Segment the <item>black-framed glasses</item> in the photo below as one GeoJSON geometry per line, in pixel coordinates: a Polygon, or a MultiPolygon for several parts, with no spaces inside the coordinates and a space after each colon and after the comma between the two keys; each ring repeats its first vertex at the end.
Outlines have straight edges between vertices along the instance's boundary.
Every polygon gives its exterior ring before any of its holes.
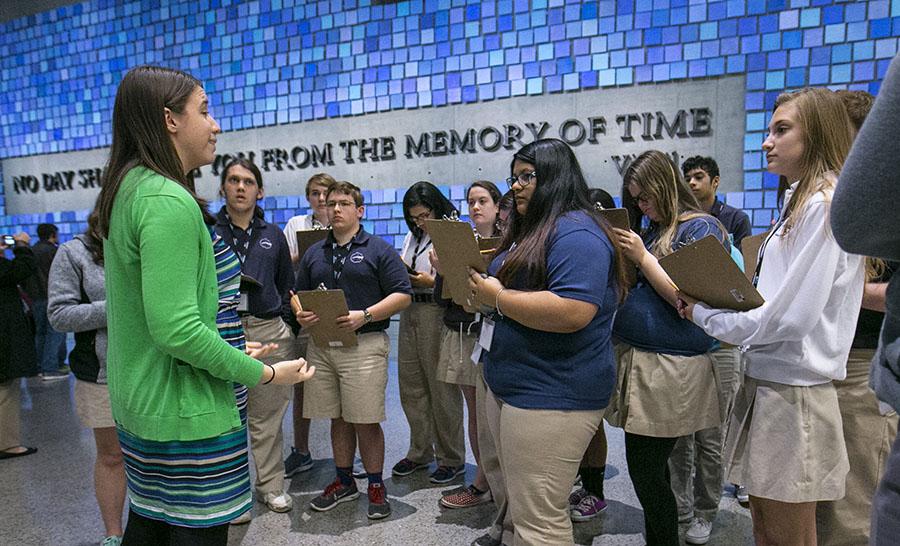
{"type": "Polygon", "coordinates": [[[517,181],[522,189],[526,188],[537,175],[535,171],[528,173],[523,173],[518,175],[514,175],[509,177],[505,180],[509,188],[512,189],[512,187],[517,181]]]}

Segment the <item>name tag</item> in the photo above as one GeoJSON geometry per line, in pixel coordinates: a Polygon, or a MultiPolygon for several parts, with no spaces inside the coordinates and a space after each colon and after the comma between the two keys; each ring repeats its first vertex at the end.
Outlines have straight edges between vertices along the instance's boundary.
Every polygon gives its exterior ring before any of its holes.
{"type": "Polygon", "coordinates": [[[238,312],[249,312],[249,301],[248,294],[245,292],[240,293],[240,298],[239,303],[237,309],[238,312]]]}
{"type": "Polygon", "coordinates": [[[490,351],[494,329],[495,322],[487,317],[483,317],[478,344],[481,347],[485,350],[490,351]]]}

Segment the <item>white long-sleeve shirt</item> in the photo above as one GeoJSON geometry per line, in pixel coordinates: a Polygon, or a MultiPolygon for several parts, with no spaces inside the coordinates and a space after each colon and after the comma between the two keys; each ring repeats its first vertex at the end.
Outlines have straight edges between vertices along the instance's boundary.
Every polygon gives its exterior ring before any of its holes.
{"type": "MultiPolygon", "coordinates": [[[[846,361],[851,347],[862,299],[864,283],[864,258],[842,251],[828,228],[831,191],[812,196],[802,211],[794,211],[803,216],[786,238],[782,236],[783,226],[770,238],[765,249],[757,287],[765,302],[761,307],[745,312],[709,308],[702,303],[695,306],[692,320],[710,335],[727,343],[749,346],[746,352],[746,374],[750,377],[789,385],[806,386],[826,383],[846,376],[846,361]]],[[[786,202],[791,198],[796,182],[786,196],[786,202]]]]}

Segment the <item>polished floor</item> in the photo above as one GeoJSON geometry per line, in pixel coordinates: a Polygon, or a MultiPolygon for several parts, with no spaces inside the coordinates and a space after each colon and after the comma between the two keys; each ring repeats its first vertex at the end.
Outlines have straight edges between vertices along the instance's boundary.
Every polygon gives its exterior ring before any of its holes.
{"type": "MultiPolygon", "coordinates": [[[[24,458],[0,461],[0,498],[3,504],[0,526],[0,545],[99,545],[103,533],[92,485],[93,439],[90,430],[82,428],[74,411],[72,387],[74,379],[65,382],[43,383],[38,379],[22,380],[22,425],[25,444],[39,447],[38,453],[24,458]]],[[[285,514],[270,513],[263,504],[256,503],[252,524],[230,528],[229,546],[294,544],[315,545],[468,545],[484,534],[494,513],[493,503],[464,510],[444,510],[437,503],[442,493],[460,487],[462,480],[441,487],[429,483],[426,471],[404,478],[385,480],[394,514],[388,519],[372,523],[365,517],[366,503],[364,494],[356,503],[345,503],[326,513],[312,512],[307,502],[334,478],[326,421],[312,423],[311,443],[315,466],[291,480],[289,491],[294,500],[294,510],[285,514]]],[[[574,524],[576,544],[642,545],[643,516],[625,469],[623,434],[621,430],[607,427],[610,449],[605,493],[610,504],[608,510],[592,522],[574,524]]],[[[709,545],[751,544],[751,525],[749,511],[737,504],[732,494],[725,493],[709,545]]],[[[405,454],[409,434],[397,392],[396,367],[392,362],[387,402],[386,443],[386,464],[388,468],[405,454]]],[[[475,475],[470,454],[467,482],[475,475]]],[[[290,439],[290,427],[284,427],[290,439]]]]}

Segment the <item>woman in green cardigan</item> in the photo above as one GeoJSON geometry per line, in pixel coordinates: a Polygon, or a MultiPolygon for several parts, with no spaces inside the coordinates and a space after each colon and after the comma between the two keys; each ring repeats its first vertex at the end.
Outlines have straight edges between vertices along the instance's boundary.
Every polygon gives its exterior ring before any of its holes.
{"type": "Polygon", "coordinates": [[[195,192],[190,172],[213,161],[219,126],[209,113],[207,97],[199,81],[182,71],[144,65],[130,71],[119,85],[114,106],[111,150],[98,203],[101,233],[105,236],[105,266],[109,331],[108,378],[112,409],[126,461],[130,506],[124,544],[226,544],[228,521],[247,509],[250,499],[246,436],[235,401],[234,382],[250,386],[260,383],[294,384],[313,375],[303,359],[266,365],[228,344],[217,332],[218,286],[209,225],[215,221],[195,192]]]}

